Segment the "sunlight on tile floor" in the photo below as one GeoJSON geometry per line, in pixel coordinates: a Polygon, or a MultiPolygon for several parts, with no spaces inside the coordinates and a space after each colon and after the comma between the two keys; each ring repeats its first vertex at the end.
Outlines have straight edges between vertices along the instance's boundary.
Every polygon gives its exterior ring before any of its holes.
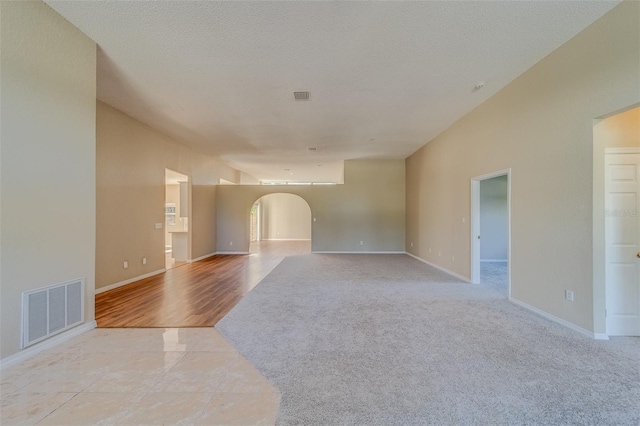
{"type": "Polygon", "coordinates": [[[2,370],[0,420],[1,425],[28,424],[66,425],[113,424],[167,424],[230,425],[275,424],[281,397],[278,390],[212,328],[158,329],[99,329],[93,330],[18,364],[2,370]]]}

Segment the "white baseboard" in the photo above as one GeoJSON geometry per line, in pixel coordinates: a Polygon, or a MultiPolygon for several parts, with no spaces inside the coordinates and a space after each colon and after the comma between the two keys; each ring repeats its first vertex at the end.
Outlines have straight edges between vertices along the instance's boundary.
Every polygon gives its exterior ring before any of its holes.
{"type": "Polygon", "coordinates": [[[199,257],[194,259],[188,260],[187,263],[193,263],[213,256],[217,254],[217,252],[213,252],[199,257]]]}
{"type": "Polygon", "coordinates": [[[103,287],[99,288],[95,290],[95,294],[99,294],[119,287],[135,282],[142,279],[146,278],[166,272],[165,268],[148,273],[129,279],[119,282],[103,287]]]}
{"type": "Polygon", "coordinates": [[[43,351],[54,347],[77,336],[93,329],[97,327],[97,322],[93,320],[77,326],[55,336],[45,340],[35,345],[22,350],[12,355],[6,357],[0,360],[0,370],[11,366],[26,360],[43,351]]]}
{"type": "Polygon", "coordinates": [[[275,238],[267,239],[264,238],[259,241],[256,242],[265,241],[312,241],[309,239],[290,239],[292,238],[281,239],[275,238]]]}
{"type": "Polygon", "coordinates": [[[605,333],[593,333],[593,338],[596,340],[610,340],[609,336],[605,333]]]}
{"type": "Polygon", "coordinates": [[[491,263],[493,262],[498,263],[507,263],[508,261],[508,259],[480,259],[480,262],[484,262],[491,263]]]}
{"type": "Polygon", "coordinates": [[[403,253],[418,260],[419,261],[431,266],[442,271],[459,279],[465,282],[470,283],[470,279],[454,272],[448,269],[435,264],[431,262],[425,260],[413,254],[408,252],[403,253]]]}
{"type": "Polygon", "coordinates": [[[406,252],[402,251],[312,251],[312,253],[317,254],[403,254],[406,252]]]}
{"type": "Polygon", "coordinates": [[[250,254],[250,252],[248,251],[219,251],[215,253],[221,255],[243,255],[250,254]]]}
{"type": "Polygon", "coordinates": [[[573,323],[553,315],[549,313],[512,297],[509,297],[509,300],[513,303],[533,312],[545,318],[555,322],[591,338],[596,338],[594,333],[579,326],[573,323]]]}

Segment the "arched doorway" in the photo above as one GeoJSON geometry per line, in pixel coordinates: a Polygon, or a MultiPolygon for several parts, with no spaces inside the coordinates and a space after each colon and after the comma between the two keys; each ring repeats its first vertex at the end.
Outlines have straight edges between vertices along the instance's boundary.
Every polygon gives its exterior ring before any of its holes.
{"type": "Polygon", "coordinates": [[[272,193],[264,196],[255,201],[251,209],[249,228],[251,254],[270,254],[281,256],[307,254],[311,252],[312,227],[312,217],[310,205],[300,196],[288,193],[272,193]]]}

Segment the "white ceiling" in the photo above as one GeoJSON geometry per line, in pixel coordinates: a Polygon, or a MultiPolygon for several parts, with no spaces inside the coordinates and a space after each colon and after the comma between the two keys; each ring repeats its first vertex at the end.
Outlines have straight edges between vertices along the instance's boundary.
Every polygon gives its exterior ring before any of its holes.
{"type": "Polygon", "coordinates": [[[88,2],[47,0],[48,4],[98,43],[98,98],[200,151],[222,157],[227,163],[262,180],[339,181],[342,160],[362,158],[405,158],[617,4],[618,1],[587,1],[297,2],[257,2],[165,1],[88,2]],[[293,91],[311,91],[311,101],[293,101],[293,91]],[[486,81],[484,89],[473,91],[475,84],[486,81]],[[316,153],[307,152],[307,147],[317,147],[316,153]]]}

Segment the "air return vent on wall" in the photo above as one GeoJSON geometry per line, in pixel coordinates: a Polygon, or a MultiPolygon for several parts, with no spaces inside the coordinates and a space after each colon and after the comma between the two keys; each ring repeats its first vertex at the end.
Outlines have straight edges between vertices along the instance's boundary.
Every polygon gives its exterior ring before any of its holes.
{"type": "Polygon", "coordinates": [[[75,280],[22,293],[22,348],[27,347],[79,324],[84,321],[84,279],[75,280]]]}

